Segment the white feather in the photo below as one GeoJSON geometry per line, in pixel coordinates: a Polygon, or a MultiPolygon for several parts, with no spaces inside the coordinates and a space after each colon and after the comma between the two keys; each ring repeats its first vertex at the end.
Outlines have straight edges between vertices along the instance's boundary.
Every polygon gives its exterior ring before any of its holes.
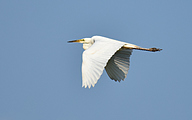
{"type": "Polygon", "coordinates": [[[114,54],[108,62],[106,67],[105,68],[108,75],[112,80],[119,81],[120,83],[120,81],[125,79],[129,69],[130,61],[129,59],[132,52],[132,50],[130,49],[122,49],[124,48],[121,49],[114,54]]]}
{"type": "Polygon", "coordinates": [[[124,80],[126,77],[129,69],[130,61],[129,59],[133,49],[149,51],[153,52],[157,51],[161,51],[163,49],[155,48],[143,48],[136,45],[119,41],[104,37],[98,36],[94,36],[91,38],[85,38],[76,40],[68,41],[69,43],[74,42],[76,42],[83,43],[83,47],[85,50],[83,53],[82,57],[83,61],[82,66],[82,87],[89,87],[89,89],[92,85],[94,87],[103,72],[104,68],[105,68],[108,75],[112,80],[119,81],[124,80]]]}
{"type": "Polygon", "coordinates": [[[104,68],[106,65],[108,61],[114,54],[117,51],[126,43],[122,42],[107,38],[99,36],[95,36],[91,38],[96,42],[92,45],[92,46],[83,52],[83,56],[82,71],[82,87],[85,87],[86,89],[87,85],[90,89],[90,87],[95,85],[103,72],[104,68]]]}

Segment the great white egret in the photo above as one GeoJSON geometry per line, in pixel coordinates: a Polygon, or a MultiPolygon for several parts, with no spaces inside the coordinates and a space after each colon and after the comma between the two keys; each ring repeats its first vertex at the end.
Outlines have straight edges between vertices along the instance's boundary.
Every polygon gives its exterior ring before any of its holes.
{"type": "Polygon", "coordinates": [[[102,74],[104,69],[104,67],[108,75],[112,80],[119,81],[124,80],[126,77],[129,69],[130,61],[129,59],[133,49],[149,51],[153,52],[160,51],[163,49],[153,48],[143,48],[136,45],[124,42],[119,41],[104,37],[100,36],[94,36],[91,38],[86,38],[77,40],[69,41],[68,40],[69,43],[74,42],[83,43],[83,47],[85,51],[83,52],[82,59],[83,59],[82,66],[82,87],[87,87],[88,85],[89,89],[92,85],[94,87],[98,80],[102,74]]]}

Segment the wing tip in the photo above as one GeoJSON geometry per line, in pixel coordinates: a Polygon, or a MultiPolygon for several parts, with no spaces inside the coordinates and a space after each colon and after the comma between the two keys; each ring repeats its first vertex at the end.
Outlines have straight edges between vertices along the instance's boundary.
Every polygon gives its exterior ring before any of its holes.
{"type": "Polygon", "coordinates": [[[87,88],[87,86],[90,90],[90,88],[95,86],[96,82],[95,84],[88,85],[84,85],[83,83],[82,87],[87,88]]]}

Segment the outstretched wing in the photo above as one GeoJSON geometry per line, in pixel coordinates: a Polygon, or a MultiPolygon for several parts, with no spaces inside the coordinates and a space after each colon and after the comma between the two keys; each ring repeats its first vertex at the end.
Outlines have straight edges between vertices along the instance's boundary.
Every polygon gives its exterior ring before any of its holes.
{"type": "Polygon", "coordinates": [[[120,83],[120,81],[125,79],[127,75],[129,69],[130,61],[130,56],[132,52],[132,49],[128,49],[122,48],[114,54],[108,62],[105,68],[108,75],[112,80],[119,81],[120,83]]]}
{"type": "Polygon", "coordinates": [[[118,41],[103,37],[99,36],[95,36],[91,38],[93,38],[95,42],[92,46],[83,52],[83,57],[82,55],[83,60],[82,67],[82,87],[85,87],[86,89],[87,85],[90,89],[91,85],[94,87],[94,86],[97,82],[103,72],[104,68],[106,65],[108,61],[113,55],[113,54],[121,48],[125,43],[123,42],[118,41]]]}

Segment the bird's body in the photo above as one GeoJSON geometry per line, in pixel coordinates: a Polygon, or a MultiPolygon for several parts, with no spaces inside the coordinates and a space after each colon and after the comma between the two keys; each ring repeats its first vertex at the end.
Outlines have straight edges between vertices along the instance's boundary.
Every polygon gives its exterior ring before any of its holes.
{"type": "Polygon", "coordinates": [[[104,37],[100,36],[94,36],[91,38],[87,38],[71,41],[68,42],[76,42],[83,43],[83,47],[85,50],[82,57],[83,58],[82,69],[82,87],[90,87],[95,85],[103,72],[104,68],[105,68],[107,73],[111,79],[117,81],[121,82],[120,81],[125,79],[129,69],[129,63],[130,63],[129,59],[132,52],[132,49],[151,51],[156,52],[154,51],[159,51],[162,49],[152,48],[142,48],[133,44],[128,43],[119,41],[104,37]]]}

